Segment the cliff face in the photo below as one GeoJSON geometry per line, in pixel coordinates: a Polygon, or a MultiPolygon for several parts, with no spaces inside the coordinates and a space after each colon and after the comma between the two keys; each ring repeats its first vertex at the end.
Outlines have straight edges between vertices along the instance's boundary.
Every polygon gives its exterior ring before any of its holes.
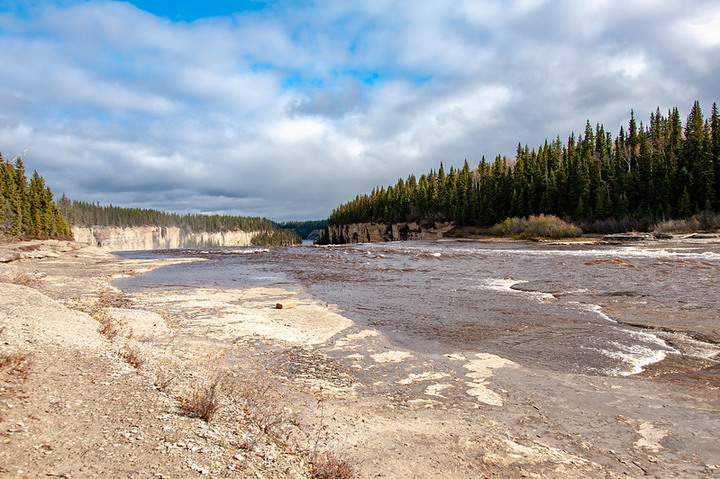
{"type": "Polygon", "coordinates": [[[349,243],[364,243],[409,240],[438,239],[453,228],[454,223],[436,223],[431,227],[422,226],[416,223],[396,223],[391,225],[378,223],[357,223],[346,225],[329,225],[329,232],[330,238],[349,243]]]}
{"type": "Polygon", "coordinates": [[[176,227],[165,227],[151,226],[122,228],[122,227],[100,226],[96,227],[71,227],[75,241],[107,247],[114,251],[169,249],[192,247],[239,246],[250,246],[252,239],[260,232],[248,231],[231,231],[219,233],[200,232],[196,233],[182,231],[176,227]]]}

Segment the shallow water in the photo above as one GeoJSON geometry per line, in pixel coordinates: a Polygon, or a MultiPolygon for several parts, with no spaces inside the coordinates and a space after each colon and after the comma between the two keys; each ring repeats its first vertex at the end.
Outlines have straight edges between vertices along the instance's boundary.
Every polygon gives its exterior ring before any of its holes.
{"type": "Polygon", "coordinates": [[[671,358],[715,362],[720,349],[715,343],[720,335],[720,245],[682,246],[657,246],[557,245],[512,242],[440,241],[436,242],[410,242],[319,247],[305,246],[264,249],[250,248],[118,253],[130,257],[178,255],[202,256],[206,261],[165,267],[143,275],[114,282],[116,286],[129,291],[160,288],[179,289],[190,287],[236,287],[279,284],[339,306],[346,316],[360,324],[375,327],[405,348],[431,353],[452,351],[491,352],[522,364],[554,370],[603,375],[633,375],[671,358]],[[626,323],[643,324],[642,329],[626,323]]]}

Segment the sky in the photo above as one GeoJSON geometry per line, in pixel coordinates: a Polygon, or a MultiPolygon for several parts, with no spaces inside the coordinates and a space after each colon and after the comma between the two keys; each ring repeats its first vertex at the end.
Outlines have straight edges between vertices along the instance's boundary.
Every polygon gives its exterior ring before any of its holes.
{"type": "Polygon", "coordinates": [[[327,218],[335,207],[380,186],[443,166],[477,165],[482,157],[513,156],[519,143],[535,148],[548,140],[583,132],[586,122],[601,123],[615,136],[634,110],[637,119],[647,122],[651,112],[678,107],[683,118],[698,99],[706,116],[720,96],[720,2],[713,0],[432,0],[164,1],[0,0],[0,150],[6,159],[22,155],[27,171],[38,170],[55,195],[88,202],[180,212],[261,216],[277,221],[327,218]]]}

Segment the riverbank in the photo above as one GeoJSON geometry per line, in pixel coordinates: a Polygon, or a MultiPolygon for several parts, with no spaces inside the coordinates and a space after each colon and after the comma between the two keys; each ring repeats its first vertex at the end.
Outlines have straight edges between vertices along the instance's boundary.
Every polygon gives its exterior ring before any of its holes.
{"type": "Polygon", "coordinates": [[[708,476],[718,473],[720,410],[716,389],[675,384],[670,378],[653,378],[651,371],[641,377],[600,377],[537,370],[488,353],[451,350],[430,355],[398,348],[377,330],[353,324],[337,308],[283,287],[230,289],[200,288],[171,293],[155,291],[124,294],[110,286],[112,279],[137,274],[178,260],[124,260],[101,248],[63,242],[44,242],[3,247],[2,277],[0,351],[8,359],[0,401],[1,429],[5,441],[0,452],[0,466],[9,477],[71,476],[170,477],[308,477],[312,459],[319,467],[330,452],[337,466],[353,466],[358,477],[535,477],[708,476]],[[212,388],[219,407],[208,423],[187,410],[212,388]]]}

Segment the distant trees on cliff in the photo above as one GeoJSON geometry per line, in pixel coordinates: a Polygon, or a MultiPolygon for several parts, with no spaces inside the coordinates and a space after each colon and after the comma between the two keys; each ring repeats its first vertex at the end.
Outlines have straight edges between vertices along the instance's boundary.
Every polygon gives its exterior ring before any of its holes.
{"type": "Polygon", "coordinates": [[[720,115],[715,103],[708,119],[704,118],[699,102],[695,102],[683,128],[677,107],[664,115],[658,110],[652,114],[648,124],[638,124],[632,111],[627,129],[621,127],[616,139],[599,124],[593,128],[588,120],[582,135],[571,134],[566,142],[556,139],[531,150],[519,143],[514,160],[499,156],[490,164],[484,158],[473,170],[466,161],[462,168],[446,171],[442,163],[437,171],[432,171],[417,178],[413,174],[393,186],[376,188],[368,195],[359,196],[335,209],[329,219],[330,224],[452,221],[461,226],[489,226],[510,217],[522,217],[541,214],[553,214],[578,222],[598,222],[612,218],[627,218],[656,220],[687,217],[701,211],[720,211],[720,115]]]}
{"type": "Polygon", "coordinates": [[[150,209],[128,208],[71,200],[63,194],[58,203],[59,209],[73,226],[105,226],[128,227],[146,226],[177,227],[188,232],[219,232],[240,230],[261,232],[252,240],[256,245],[282,245],[300,243],[300,237],[292,231],[282,229],[275,223],[265,218],[223,215],[186,214],[182,215],[150,209]]]}
{"type": "Polygon", "coordinates": [[[291,221],[280,223],[279,228],[291,230],[298,234],[303,239],[307,238],[309,235],[315,231],[327,229],[328,225],[327,220],[317,220],[313,221],[291,221]]]}
{"type": "Polygon", "coordinates": [[[13,161],[7,160],[0,153],[0,236],[7,237],[26,235],[31,236],[50,236],[54,237],[70,235],[70,227],[55,204],[51,190],[46,186],[43,178],[35,171],[28,182],[22,158],[18,157],[13,161]]]}

